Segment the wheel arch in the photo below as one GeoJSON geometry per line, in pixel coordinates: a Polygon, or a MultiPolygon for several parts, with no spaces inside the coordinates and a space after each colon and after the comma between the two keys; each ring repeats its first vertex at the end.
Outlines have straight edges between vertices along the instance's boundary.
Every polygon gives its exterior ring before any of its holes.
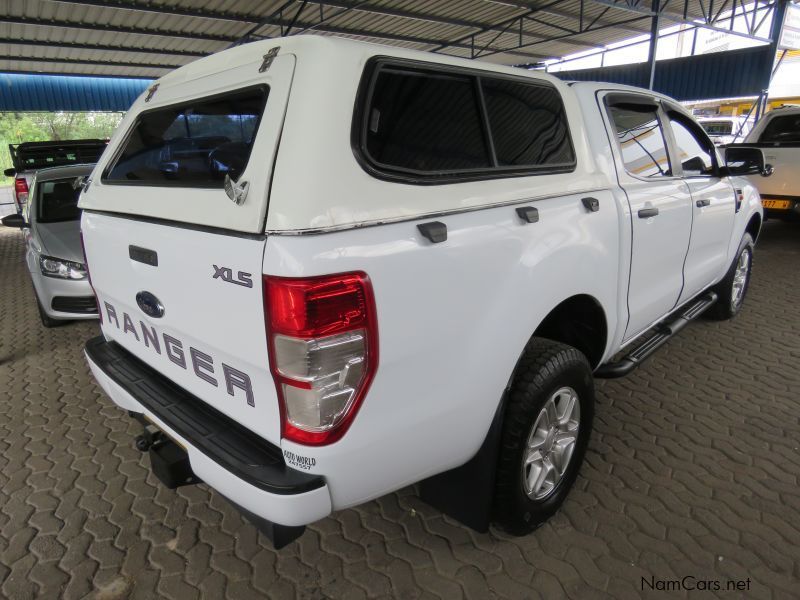
{"type": "Polygon", "coordinates": [[[531,337],[540,337],[563,343],[576,348],[585,355],[593,369],[599,366],[604,354],[608,340],[608,323],[605,311],[600,303],[594,296],[587,294],[576,294],[562,301],[550,310],[534,331],[531,337]]]}
{"type": "Polygon", "coordinates": [[[745,229],[745,232],[750,234],[754,241],[757,241],[761,230],[762,224],[762,219],[759,213],[755,213],[749,220],[745,229]]]}

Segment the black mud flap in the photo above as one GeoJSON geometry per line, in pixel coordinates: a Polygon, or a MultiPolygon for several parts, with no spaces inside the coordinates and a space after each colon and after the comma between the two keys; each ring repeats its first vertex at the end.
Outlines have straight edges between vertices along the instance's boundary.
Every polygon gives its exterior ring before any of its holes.
{"type": "MultiPolygon", "coordinates": [[[[203,482],[192,471],[187,452],[180,445],[160,434],[149,449],[152,471],[166,488],[173,489],[186,485],[190,485],[203,482]]],[[[287,526],[274,523],[258,516],[237,504],[229,500],[237,510],[272,542],[276,550],[282,548],[301,536],[305,530],[305,526],[287,526]]]]}
{"type": "Polygon", "coordinates": [[[420,496],[423,501],[468,527],[480,533],[488,532],[491,522],[496,472],[505,402],[501,402],[484,441],[476,455],[464,465],[423,480],[420,485],[420,496]]]}
{"type": "Polygon", "coordinates": [[[162,436],[162,437],[149,448],[149,453],[152,471],[167,488],[173,489],[183,486],[202,482],[192,471],[188,455],[186,451],[176,443],[162,436]]]}
{"type": "Polygon", "coordinates": [[[246,519],[271,541],[276,550],[281,549],[300,537],[305,531],[305,526],[290,526],[274,523],[254,514],[245,508],[229,500],[243,515],[246,519]]]}

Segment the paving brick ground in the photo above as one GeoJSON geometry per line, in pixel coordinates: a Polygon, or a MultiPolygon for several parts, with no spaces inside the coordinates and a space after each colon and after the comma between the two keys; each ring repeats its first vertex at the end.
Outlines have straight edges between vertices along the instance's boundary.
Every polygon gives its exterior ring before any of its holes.
{"type": "Polygon", "coordinates": [[[733,323],[702,322],[687,329],[641,369],[624,380],[600,382],[596,427],[580,478],[562,511],[533,535],[515,539],[500,533],[475,534],[421,503],[411,487],[355,509],[342,511],[310,527],[304,537],[278,553],[220,496],[203,485],[169,491],[149,471],[148,460],[132,447],[139,427],[109,401],[91,379],[80,352],[84,341],[98,332],[95,323],[73,324],[50,330],[41,327],[23,264],[21,235],[8,229],[0,234],[0,594],[4,598],[310,598],[419,597],[460,598],[619,598],[642,596],[642,578],[714,580],[750,579],[749,593],[649,593],[650,597],[800,598],[800,342],[800,227],[768,222],[757,250],[753,283],[743,312],[733,323]]]}

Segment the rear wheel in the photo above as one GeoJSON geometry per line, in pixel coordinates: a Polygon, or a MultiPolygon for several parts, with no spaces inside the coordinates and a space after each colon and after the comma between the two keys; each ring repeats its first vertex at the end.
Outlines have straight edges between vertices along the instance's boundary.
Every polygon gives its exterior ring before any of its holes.
{"type": "Polygon", "coordinates": [[[738,252],[727,274],[713,289],[718,295],[718,301],[705,313],[711,318],[720,320],[731,319],[740,311],[749,287],[752,265],[754,245],[753,239],[749,233],[745,233],[739,247],[738,252]]]}
{"type": "Polygon", "coordinates": [[[536,337],[529,344],[518,367],[507,401],[497,473],[494,506],[495,522],[512,534],[523,535],[536,529],[558,510],[574,483],[587,446],[592,423],[594,404],[594,390],[592,370],[585,356],[571,346],[536,337]]]}

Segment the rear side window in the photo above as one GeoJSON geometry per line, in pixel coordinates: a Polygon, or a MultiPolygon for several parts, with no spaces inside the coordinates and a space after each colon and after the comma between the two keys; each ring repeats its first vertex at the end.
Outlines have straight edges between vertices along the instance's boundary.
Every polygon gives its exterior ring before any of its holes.
{"type": "Polygon", "coordinates": [[[626,171],[636,176],[648,178],[671,175],[671,169],[665,140],[658,117],[656,108],[648,106],[610,106],[609,112],[617,137],[626,171]]]}
{"type": "Polygon", "coordinates": [[[47,181],[36,184],[39,191],[37,202],[38,207],[37,214],[37,222],[42,223],[72,221],[80,219],[81,212],[77,205],[81,189],[80,185],[76,185],[76,178],[47,181]]]}
{"type": "Polygon", "coordinates": [[[375,61],[368,67],[363,80],[353,126],[353,146],[357,157],[378,177],[417,184],[440,183],[534,174],[572,171],[575,167],[575,157],[564,106],[557,89],[547,82],[527,82],[511,77],[491,76],[472,70],[431,67],[414,63],[396,63],[383,59],[375,61]]]}
{"type": "Polygon", "coordinates": [[[548,86],[524,84],[508,80],[482,79],[483,91],[498,163],[501,166],[523,166],[568,165],[574,161],[564,106],[556,90],[548,86]]]}
{"type": "Polygon", "coordinates": [[[267,87],[257,87],[144,112],[138,118],[111,167],[106,172],[103,181],[110,183],[165,185],[192,187],[222,187],[226,173],[235,179],[243,172],[248,162],[255,137],[268,95],[267,87]]]}
{"type": "Polygon", "coordinates": [[[760,143],[791,144],[796,144],[800,143],[800,114],[796,115],[789,115],[774,117],[767,124],[762,133],[759,141],[760,143]]]}
{"type": "Polygon", "coordinates": [[[366,134],[366,148],[371,158],[378,164],[420,173],[450,172],[486,168],[491,165],[478,106],[474,84],[471,78],[428,73],[396,71],[386,69],[378,74],[368,114],[368,126],[366,134]]]}

